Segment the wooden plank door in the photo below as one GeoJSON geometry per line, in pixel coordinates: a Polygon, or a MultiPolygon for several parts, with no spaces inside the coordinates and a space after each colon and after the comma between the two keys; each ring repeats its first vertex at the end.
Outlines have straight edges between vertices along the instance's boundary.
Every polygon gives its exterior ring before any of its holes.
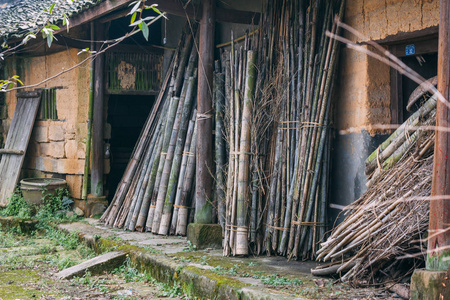
{"type": "Polygon", "coordinates": [[[2,154],[0,162],[0,206],[4,207],[8,204],[9,198],[13,192],[17,184],[27,148],[39,106],[40,102],[40,91],[33,91],[31,92],[23,92],[17,93],[17,103],[7,137],[5,145],[5,149],[12,150],[21,151],[25,154],[2,154]]]}

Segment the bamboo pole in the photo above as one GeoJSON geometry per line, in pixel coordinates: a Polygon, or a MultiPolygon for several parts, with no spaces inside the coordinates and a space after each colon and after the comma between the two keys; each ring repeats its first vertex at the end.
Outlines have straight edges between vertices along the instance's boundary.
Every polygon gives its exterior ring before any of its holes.
{"type": "Polygon", "coordinates": [[[248,193],[250,161],[250,137],[252,117],[254,90],[256,79],[256,70],[255,66],[256,60],[256,53],[253,51],[248,51],[247,56],[247,61],[246,80],[244,96],[241,131],[239,162],[239,178],[236,222],[237,226],[236,241],[236,251],[235,255],[248,255],[248,233],[247,206],[246,197],[248,197],[248,193]]]}
{"type": "Polygon", "coordinates": [[[167,235],[169,232],[173,205],[176,193],[176,187],[181,165],[181,157],[185,142],[186,134],[191,114],[191,110],[194,102],[194,90],[196,82],[196,77],[190,77],[188,83],[188,87],[187,89],[179,127],[177,134],[177,138],[174,152],[174,156],[171,168],[164,204],[160,227],[158,233],[162,235],[167,235]]]}
{"type": "MultiPolygon", "coordinates": [[[[197,121],[196,121],[194,126],[194,130],[190,148],[189,153],[187,164],[185,177],[183,185],[183,189],[180,198],[178,217],[176,229],[176,235],[186,235],[186,232],[188,223],[189,203],[189,199],[194,180],[196,163],[196,153],[197,149],[196,145],[197,137],[197,121]]],[[[195,119],[197,120],[197,117],[195,119]]]]}
{"type": "Polygon", "coordinates": [[[174,235],[176,231],[176,227],[178,218],[178,213],[180,205],[181,197],[186,171],[188,161],[188,157],[191,155],[189,151],[192,143],[194,128],[195,124],[196,110],[194,109],[191,120],[189,121],[189,125],[188,130],[186,136],[186,141],[183,152],[180,173],[178,181],[175,200],[170,232],[171,235],[174,235]]]}

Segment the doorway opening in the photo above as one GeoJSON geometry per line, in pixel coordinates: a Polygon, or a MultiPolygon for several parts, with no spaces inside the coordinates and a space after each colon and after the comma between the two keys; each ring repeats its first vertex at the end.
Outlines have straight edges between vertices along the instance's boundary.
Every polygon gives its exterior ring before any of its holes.
{"type": "Polygon", "coordinates": [[[155,95],[113,95],[109,95],[107,121],[111,127],[111,140],[109,141],[110,149],[110,173],[107,182],[107,198],[110,203],[114,195],[117,187],[120,182],[131,157],[131,155],[140,135],[142,129],[155,101],[155,95]]]}

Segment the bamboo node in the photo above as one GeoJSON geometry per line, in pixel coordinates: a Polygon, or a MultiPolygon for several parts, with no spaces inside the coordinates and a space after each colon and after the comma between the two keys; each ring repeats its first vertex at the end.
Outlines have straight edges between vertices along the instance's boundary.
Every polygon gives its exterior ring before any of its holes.
{"type": "Polygon", "coordinates": [[[195,153],[191,152],[182,152],[184,153],[181,155],[186,156],[194,157],[195,155],[195,153]]]}
{"type": "Polygon", "coordinates": [[[178,208],[189,208],[187,209],[192,208],[188,206],[178,205],[174,204],[173,207],[178,208]]]}
{"type": "Polygon", "coordinates": [[[210,119],[214,116],[213,115],[209,113],[197,113],[197,121],[205,120],[210,119]]]}

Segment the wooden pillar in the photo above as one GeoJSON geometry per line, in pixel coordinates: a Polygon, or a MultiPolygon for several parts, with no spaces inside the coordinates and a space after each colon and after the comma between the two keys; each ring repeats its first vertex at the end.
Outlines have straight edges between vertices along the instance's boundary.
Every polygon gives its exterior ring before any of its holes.
{"type": "MultiPolygon", "coordinates": [[[[93,124],[92,147],[92,158],[91,183],[91,194],[98,196],[103,196],[103,192],[104,158],[104,54],[100,54],[95,58],[94,65],[94,91],[93,124]]],[[[105,34],[104,24],[96,23],[95,26],[95,40],[104,40],[105,34]]],[[[95,48],[98,52],[101,44],[97,43],[95,48]]]]}
{"type": "Polygon", "coordinates": [[[197,128],[198,132],[197,147],[197,152],[196,193],[195,197],[196,201],[196,209],[194,223],[207,224],[212,223],[212,193],[213,181],[212,174],[213,170],[212,166],[212,157],[213,153],[212,148],[212,118],[213,112],[212,99],[213,77],[214,53],[214,38],[215,16],[215,0],[202,0],[202,17],[200,21],[199,50],[198,81],[198,119],[197,128]]]}
{"type": "MultiPolygon", "coordinates": [[[[450,232],[448,229],[450,225],[450,199],[438,199],[430,201],[429,233],[428,244],[428,254],[426,266],[428,270],[437,270],[445,271],[450,264],[450,232]]],[[[434,163],[432,183],[432,196],[450,196],[450,132],[436,131],[434,155],[434,163]]],[[[449,22],[450,10],[449,0],[440,0],[440,7],[439,37],[438,60],[438,91],[447,99],[449,99],[449,90],[450,68],[449,62],[450,50],[449,44],[450,40],[449,36],[450,32],[449,22]]],[[[450,121],[449,107],[445,104],[438,100],[437,105],[437,109],[436,126],[449,127],[450,121]]]]}

